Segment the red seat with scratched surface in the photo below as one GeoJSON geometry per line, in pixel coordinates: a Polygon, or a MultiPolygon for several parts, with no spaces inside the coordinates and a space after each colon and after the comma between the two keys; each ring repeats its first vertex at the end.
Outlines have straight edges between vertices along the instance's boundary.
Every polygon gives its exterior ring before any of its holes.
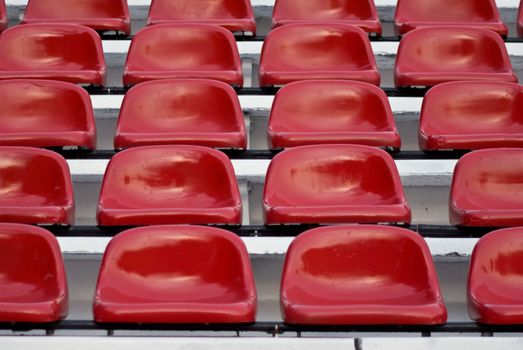
{"type": "Polygon", "coordinates": [[[29,0],[21,23],[72,23],[86,26],[98,31],[117,31],[128,35],[131,34],[129,8],[128,10],[127,0],[69,0],[65,1],[59,0],[29,0]]]}
{"type": "Polygon", "coordinates": [[[421,236],[412,231],[396,227],[368,225],[322,227],[306,231],[293,240],[287,252],[282,277],[280,300],[284,321],[291,324],[314,325],[324,324],[333,325],[352,324],[367,325],[375,324],[388,325],[406,324],[432,325],[446,323],[447,313],[429,248],[421,236]]]}
{"type": "Polygon", "coordinates": [[[106,71],[104,56],[100,36],[92,29],[76,24],[46,24],[31,24],[15,26],[4,31],[0,37],[0,79],[19,79],[23,78],[36,79],[46,79],[59,80],[78,84],[105,85],[106,71]]]}
{"type": "Polygon", "coordinates": [[[0,223],[0,322],[17,323],[15,322],[36,323],[55,322],[66,317],[68,312],[68,293],[67,280],[60,248],[57,240],[54,235],[42,228],[28,225],[0,223]]]}
{"type": "Polygon", "coordinates": [[[517,82],[517,78],[513,71],[509,56],[503,40],[498,34],[489,30],[471,27],[447,27],[442,26],[419,28],[408,33],[400,40],[395,66],[395,87],[403,87],[432,86],[443,82],[468,80],[481,81],[494,81],[517,82]]]}
{"type": "Polygon", "coordinates": [[[235,38],[231,32],[224,28],[208,24],[200,24],[189,23],[185,24],[160,24],[144,28],[138,32],[132,40],[126,60],[123,78],[123,85],[128,86],[151,80],[164,79],[197,78],[218,80],[239,87],[243,86],[242,66],[235,38]]]}
{"type": "Polygon", "coordinates": [[[142,83],[130,89],[126,94],[123,101],[117,125],[114,143],[116,149],[128,148],[138,146],[164,144],[188,144],[219,148],[245,149],[247,145],[247,139],[243,113],[236,93],[232,87],[220,81],[197,79],[167,79],[142,83]]]}
{"type": "Polygon", "coordinates": [[[168,224],[224,224],[237,225],[241,224],[242,210],[240,194],[231,161],[224,153],[213,149],[199,146],[177,145],[161,145],[130,148],[113,156],[105,173],[99,200],[97,217],[99,226],[126,226],[168,224]]]}
{"type": "Polygon", "coordinates": [[[265,224],[319,224],[342,223],[410,223],[411,214],[394,161],[390,155],[384,151],[370,146],[337,144],[304,146],[288,149],[274,157],[268,168],[263,197],[265,224]]]}
{"type": "Polygon", "coordinates": [[[508,30],[506,26],[502,21],[494,0],[462,0],[458,1],[452,0],[398,0],[394,21],[396,34],[403,35],[412,30],[420,27],[433,26],[467,26],[488,29],[504,36],[508,36],[508,30]]]}
{"type": "Polygon", "coordinates": [[[357,26],[367,32],[381,35],[382,29],[376,8],[373,0],[344,0],[336,1],[314,0],[303,1],[301,0],[276,0],[272,17],[273,27],[277,27],[282,25],[298,23],[305,23],[313,21],[345,23],[357,26]]]}
{"type": "Polygon", "coordinates": [[[249,0],[208,0],[204,1],[184,0],[152,0],[148,16],[148,25],[167,23],[203,23],[221,26],[233,32],[247,32],[256,33],[256,23],[252,8],[249,0]]]}
{"type": "Polygon", "coordinates": [[[96,131],[92,105],[87,91],[73,84],[59,81],[45,80],[14,79],[0,81],[0,111],[0,145],[15,146],[48,147],[64,147],[73,146],[93,150],[96,146],[96,131]]]}
{"type": "Polygon", "coordinates": [[[255,321],[256,309],[256,290],[248,252],[242,240],[231,232],[216,228],[197,226],[172,226],[166,225],[132,229],[121,233],[111,240],[105,252],[100,271],[93,304],[94,320],[98,322],[167,323],[200,323],[251,323],[255,321]]]}
{"type": "Polygon", "coordinates": [[[362,81],[376,85],[380,84],[380,77],[373,54],[368,35],[358,27],[346,24],[334,23],[309,23],[305,24],[291,24],[279,27],[271,31],[267,36],[263,45],[260,62],[259,77],[261,87],[280,86],[297,80],[326,79],[337,79],[362,81]]]}

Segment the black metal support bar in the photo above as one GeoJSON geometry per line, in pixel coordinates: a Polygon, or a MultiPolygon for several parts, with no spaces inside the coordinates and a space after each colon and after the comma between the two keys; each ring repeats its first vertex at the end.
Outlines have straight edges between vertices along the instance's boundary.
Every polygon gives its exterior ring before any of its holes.
{"type": "MultiPolygon", "coordinates": [[[[232,232],[241,237],[293,237],[298,235],[303,232],[316,227],[321,227],[318,225],[281,225],[275,226],[253,225],[247,226],[215,226],[232,232]]],[[[418,224],[416,225],[400,226],[418,233],[422,236],[428,238],[469,238],[480,237],[498,228],[468,228],[445,225],[434,225],[418,224]]],[[[111,237],[125,230],[132,228],[119,226],[111,227],[87,226],[74,226],[70,227],[60,226],[43,226],[55,235],[59,237],[111,237]]]]}
{"type": "MultiPolygon", "coordinates": [[[[129,35],[109,33],[100,33],[101,40],[117,41],[128,40],[132,40],[134,37],[134,35],[129,35]]],[[[267,36],[255,36],[249,35],[235,34],[235,38],[237,42],[263,42],[267,36]]],[[[399,36],[382,36],[370,35],[368,39],[372,42],[399,42],[402,38],[399,36]]],[[[506,43],[523,43],[523,38],[515,37],[511,37],[507,38],[503,38],[506,43]]]]}
{"type": "MultiPolygon", "coordinates": [[[[390,97],[423,97],[428,90],[427,88],[414,88],[410,87],[404,88],[382,87],[382,90],[390,97]]],[[[237,88],[236,91],[239,96],[271,96],[276,94],[279,89],[278,87],[269,87],[265,88],[253,87],[245,87],[243,88],[237,88]]],[[[129,87],[122,87],[124,86],[114,87],[87,86],[83,87],[92,95],[124,95],[129,89],[129,87]]]]}
{"type": "MultiPolygon", "coordinates": [[[[385,87],[380,88],[390,97],[423,97],[428,90],[428,88],[404,87],[405,88],[385,87]]],[[[245,87],[237,89],[237,94],[241,96],[274,95],[280,89],[277,87],[266,87],[262,88],[256,87],[245,87]]]]}
{"type": "Polygon", "coordinates": [[[415,325],[315,325],[308,326],[300,325],[291,325],[281,322],[258,322],[251,324],[155,324],[133,323],[98,323],[88,320],[65,320],[55,323],[46,324],[22,323],[0,323],[0,329],[18,332],[24,332],[34,330],[59,331],[57,330],[86,331],[100,330],[112,333],[117,330],[126,331],[189,331],[220,332],[234,332],[238,333],[249,332],[257,332],[273,335],[287,333],[304,333],[308,332],[331,333],[367,333],[371,332],[386,333],[419,333],[425,336],[435,333],[476,333],[483,334],[506,333],[518,333],[523,332],[523,325],[507,325],[499,326],[478,324],[473,322],[450,322],[446,324],[433,326],[415,325]]]}
{"type": "MultiPolygon", "coordinates": [[[[445,159],[458,159],[468,151],[445,151],[433,152],[411,151],[390,151],[391,156],[396,160],[422,160],[445,159]]],[[[82,150],[73,150],[51,149],[54,151],[61,154],[67,159],[95,160],[98,159],[110,159],[118,152],[113,150],[100,150],[92,151],[82,150]]],[[[271,159],[282,150],[234,150],[226,149],[221,151],[228,155],[230,159],[271,159]]]]}

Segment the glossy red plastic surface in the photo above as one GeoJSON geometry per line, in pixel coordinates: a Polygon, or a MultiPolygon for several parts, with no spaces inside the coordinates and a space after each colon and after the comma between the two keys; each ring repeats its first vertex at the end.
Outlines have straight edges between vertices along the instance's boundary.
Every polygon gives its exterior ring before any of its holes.
{"type": "Polygon", "coordinates": [[[523,37],[523,3],[520,2],[518,13],[517,24],[516,22],[518,36],[521,37],[523,37]]]}
{"type": "Polygon", "coordinates": [[[0,322],[30,322],[37,323],[57,321],[66,317],[68,310],[68,294],[67,281],[60,248],[57,240],[49,231],[33,226],[16,224],[0,223],[0,322]]]}
{"type": "Polygon", "coordinates": [[[367,33],[355,26],[335,23],[312,23],[308,24],[291,24],[276,28],[268,34],[262,48],[259,76],[262,87],[283,85],[298,80],[325,79],[339,79],[363,81],[376,85],[380,84],[380,78],[367,33]]]}
{"type": "Polygon", "coordinates": [[[497,34],[489,30],[470,27],[424,27],[412,31],[406,34],[400,42],[395,67],[395,83],[397,87],[420,86],[432,86],[443,82],[463,80],[481,80],[517,82],[517,76],[513,73],[511,63],[503,39],[497,34]]]}
{"type": "Polygon", "coordinates": [[[96,137],[95,122],[90,98],[88,93],[82,88],[70,83],[47,80],[15,80],[0,81],[0,141],[0,145],[42,147],[78,146],[83,148],[94,149],[96,144],[96,137]]]}
{"type": "Polygon", "coordinates": [[[458,1],[452,0],[398,0],[396,8],[394,24],[396,33],[402,35],[416,28],[430,26],[467,26],[492,30],[503,36],[508,36],[508,29],[502,21],[494,0],[462,0],[458,1]]]}
{"type": "Polygon", "coordinates": [[[314,0],[302,1],[304,0],[276,0],[272,18],[273,27],[287,24],[304,23],[312,21],[331,22],[335,22],[349,24],[357,26],[367,32],[381,34],[382,30],[381,24],[373,0],[342,0],[336,1],[314,0]]]}
{"type": "Polygon", "coordinates": [[[4,0],[0,0],[0,32],[1,32],[7,28],[7,12],[4,0]]]}
{"type": "Polygon", "coordinates": [[[86,26],[98,31],[118,31],[126,34],[130,34],[130,17],[127,4],[127,0],[68,0],[64,2],[63,0],[29,0],[21,23],[72,23],[86,26]]]}
{"type": "Polygon", "coordinates": [[[74,221],[74,200],[70,174],[67,162],[60,154],[46,150],[27,147],[13,147],[1,146],[0,151],[0,194],[0,221],[33,224],[63,224],[72,225],[74,221]]]}
{"type": "Polygon", "coordinates": [[[133,148],[117,153],[110,161],[104,176],[98,207],[97,224],[111,226],[170,224],[240,224],[242,213],[240,194],[231,161],[224,153],[210,148],[195,146],[178,145],[176,146],[149,146],[133,148]]]}
{"type": "Polygon", "coordinates": [[[93,308],[95,322],[180,323],[251,323],[255,321],[256,307],[256,290],[248,253],[242,240],[233,233],[216,228],[197,226],[156,226],[128,230],[116,236],[109,244],[104,255],[97,285],[93,308]]]}
{"type": "Polygon", "coordinates": [[[281,289],[281,307],[284,320],[292,324],[388,324],[442,324],[446,322],[447,314],[430,251],[422,237],[416,233],[405,229],[385,226],[357,225],[324,227],[310,230],[298,236],[291,244],[288,250],[283,271],[281,289]]]}
{"type": "Polygon", "coordinates": [[[523,225],[523,149],[511,148],[499,148],[474,151],[463,156],[458,162],[455,169],[452,184],[449,210],[450,220],[452,225],[498,227],[523,225]]]}
{"type": "Polygon", "coordinates": [[[131,43],[124,70],[123,83],[127,86],[150,80],[174,78],[199,78],[219,80],[238,87],[243,86],[243,79],[241,62],[234,36],[231,32],[221,27],[205,24],[159,24],[142,29],[136,34],[131,43]]]}
{"type": "Polygon", "coordinates": [[[184,79],[175,79],[146,82],[135,86],[126,93],[119,116],[114,143],[116,149],[155,144],[188,144],[222,148],[236,148],[245,149],[247,145],[247,139],[242,110],[236,93],[232,87],[222,82],[210,80],[184,79]]]}
{"type": "Polygon", "coordinates": [[[73,24],[30,24],[11,27],[0,35],[0,79],[18,79],[22,78],[59,80],[76,83],[104,85],[106,73],[104,57],[100,37],[95,31],[89,28],[73,24]]]}
{"type": "Polygon", "coordinates": [[[438,85],[429,90],[424,97],[420,118],[419,145],[421,150],[476,149],[495,147],[523,147],[523,116],[520,112],[523,108],[523,91],[521,86],[517,84],[500,82],[452,82],[438,85]]]}
{"type": "Polygon", "coordinates": [[[268,169],[265,183],[263,205],[266,224],[279,224],[302,223],[310,224],[347,223],[371,223],[394,222],[410,223],[411,213],[405,197],[399,175],[392,157],[384,151],[370,146],[352,145],[315,145],[297,147],[283,151],[273,158],[268,169]]]}
{"type": "Polygon", "coordinates": [[[249,0],[208,0],[204,1],[184,0],[152,0],[148,18],[148,24],[173,23],[204,23],[222,26],[227,29],[234,32],[249,32],[256,33],[256,25],[254,16],[251,5],[249,0]]]}
{"type": "Polygon", "coordinates": [[[279,90],[274,100],[271,111],[268,130],[269,143],[272,148],[282,148],[313,144],[323,144],[342,143],[361,144],[373,146],[385,146],[399,149],[401,145],[401,140],[394,121],[390,105],[386,94],[378,87],[365,83],[353,81],[327,80],[303,81],[290,83],[279,90]]]}
{"type": "Polygon", "coordinates": [[[519,227],[494,231],[481,238],[476,245],[472,254],[471,259],[468,283],[468,309],[471,319],[481,323],[492,324],[523,324],[523,228],[519,227]]]}

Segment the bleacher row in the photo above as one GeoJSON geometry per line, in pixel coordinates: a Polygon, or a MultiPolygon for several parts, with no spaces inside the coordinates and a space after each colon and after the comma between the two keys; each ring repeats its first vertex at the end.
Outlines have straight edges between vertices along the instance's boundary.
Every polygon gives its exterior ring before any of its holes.
{"type": "MultiPolygon", "coordinates": [[[[414,29],[430,25],[469,25],[489,29],[504,36],[508,36],[508,29],[501,20],[495,2],[491,0],[438,1],[416,2],[408,0],[398,0],[394,17],[394,27],[396,34],[403,35],[414,29]]],[[[108,2],[103,0],[81,1],[72,1],[65,5],[56,0],[30,0],[22,18],[21,24],[40,23],[75,23],[90,27],[98,31],[113,31],[130,34],[130,18],[127,0],[117,0],[108,2]]],[[[231,31],[256,34],[256,24],[250,0],[203,2],[184,0],[153,0],[147,18],[147,25],[177,22],[182,23],[203,22],[224,27],[231,31]]],[[[272,17],[272,24],[274,28],[284,25],[314,21],[341,22],[357,26],[366,32],[381,35],[382,29],[374,2],[370,0],[331,2],[316,0],[303,3],[298,0],[276,1],[272,17]]],[[[0,4],[0,30],[7,28],[7,16],[4,0],[0,4]]],[[[518,17],[518,33],[523,37],[523,17],[520,10],[518,17]]]]}
{"type": "MultiPolygon", "coordinates": [[[[260,87],[279,86],[299,80],[322,79],[344,79],[364,82],[380,86],[380,77],[367,34],[355,26],[337,23],[308,23],[287,25],[272,30],[264,41],[259,68],[260,87]]],[[[123,86],[130,86],[150,80],[172,78],[201,78],[219,80],[237,87],[243,87],[243,78],[241,61],[233,34],[226,29],[208,24],[175,24],[154,25],[140,30],[133,39],[128,53],[123,76],[123,86]],[[206,50],[195,50],[203,46],[206,50]]],[[[405,35],[400,42],[394,75],[396,87],[432,86],[439,83],[460,80],[476,80],[517,82],[502,37],[490,30],[463,26],[437,26],[420,28],[405,35]]],[[[75,24],[38,23],[11,27],[0,35],[0,79],[28,78],[33,79],[55,79],[78,84],[105,85],[106,71],[101,40],[95,30],[75,24]],[[17,45],[20,41],[24,42],[24,50],[17,45]]]]}
{"type": "MultiPolygon", "coordinates": [[[[119,150],[138,146],[168,144],[190,144],[225,149],[245,150],[247,146],[247,134],[242,111],[237,95],[232,87],[219,81],[198,79],[162,79],[139,84],[128,91],[123,100],[114,137],[114,149],[119,150]]],[[[279,90],[272,105],[267,132],[269,148],[276,150],[291,147],[315,144],[354,143],[396,150],[401,149],[401,141],[386,94],[380,88],[364,83],[345,80],[307,80],[288,84],[279,90]],[[349,109],[350,104],[359,108],[349,109]]],[[[429,90],[424,97],[420,118],[419,133],[419,148],[423,151],[448,150],[467,150],[491,147],[520,147],[522,143],[523,121],[516,116],[523,102],[521,86],[516,83],[459,81],[440,84],[429,90]]],[[[83,89],[71,83],[47,80],[12,79],[0,81],[0,98],[4,101],[0,107],[0,145],[96,150],[96,126],[89,94],[83,89]]]]}
{"type": "MultiPolygon", "coordinates": [[[[328,225],[299,234],[287,252],[280,294],[283,319],[289,324],[437,325],[446,323],[447,313],[428,246],[418,233],[395,225],[410,224],[411,212],[392,156],[379,148],[401,149],[400,139],[370,45],[369,33],[381,35],[381,27],[371,0],[338,2],[277,0],[274,11],[273,28],[264,41],[259,70],[261,88],[283,86],[274,97],[267,133],[270,149],[285,149],[273,158],[267,171],[263,196],[264,224],[279,227],[290,225],[328,225]]],[[[126,230],[112,239],[104,255],[93,303],[94,321],[104,323],[246,324],[256,322],[256,290],[248,254],[243,242],[226,228],[242,223],[242,202],[231,160],[220,149],[247,149],[247,135],[236,89],[243,86],[242,66],[233,31],[257,33],[249,1],[202,2],[153,0],[146,27],[133,36],[122,79],[126,89],[114,141],[115,153],[105,172],[97,210],[97,224],[101,227],[144,226],[126,230]]],[[[74,196],[68,164],[60,154],[44,148],[96,149],[96,131],[89,93],[77,84],[104,86],[106,73],[100,31],[131,32],[126,1],[74,1],[30,0],[22,23],[0,33],[0,232],[0,323],[53,323],[67,316],[68,301],[67,280],[57,239],[46,228],[50,225],[74,226],[74,196]]],[[[424,97],[419,126],[419,144],[422,151],[462,150],[473,151],[460,158],[455,169],[449,202],[449,223],[462,227],[499,228],[480,239],[472,256],[468,284],[469,318],[485,324],[523,324],[521,255],[523,251],[523,173],[522,122],[518,115],[523,99],[502,37],[508,34],[493,1],[427,2],[399,0],[395,18],[396,30],[401,37],[395,68],[396,87],[431,87],[424,97]]]]}
{"type": "MultiPolygon", "coordinates": [[[[386,226],[358,225],[321,227],[304,232],[293,241],[287,253],[280,292],[283,320],[290,324],[307,325],[342,324],[379,325],[437,325],[446,323],[447,313],[430,253],[425,241],[418,234],[402,228],[386,226]]],[[[256,313],[256,290],[248,253],[241,239],[229,231],[205,226],[162,225],[136,228],[124,231],[111,240],[104,255],[98,279],[93,305],[94,320],[98,322],[121,323],[168,323],[199,324],[254,323],[256,313]]],[[[2,223],[1,231],[3,274],[8,281],[0,294],[0,321],[38,323],[56,321],[67,316],[68,306],[67,280],[58,243],[54,236],[42,228],[26,225],[2,223]]],[[[489,324],[520,324],[523,318],[519,279],[506,279],[506,274],[516,275],[522,270],[515,261],[521,254],[523,235],[521,228],[511,228],[493,232],[481,238],[473,252],[469,278],[469,315],[474,320],[489,324]]]]}
{"type": "MultiPolygon", "coordinates": [[[[394,223],[411,224],[411,214],[394,161],[386,152],[369,146],[336,144],[295,147],[278,154],[270,163],[266,177],[263,201],[265,225],[349,223],[394,223]]],[[[164,224],[240,225],[242,212],[240,194],[231,161],[225,154],[211,148],[183,145],[136,147],[116,154],[110,161],[104,176],[98,207],[97,221],[99,226],[130,226],[164,224]]],[[[74,225],[74,197],[69,169],[65,158],[51,151],[27,147],[1,146],[0,153],[5,161],[0,164],[2,186],[4,195],[0,200],[0,217],[2,221],[46,225],[74,225]]],[[[450,207],[450,222],[455,225],[497,227],[523,225],[522,199],[507,194],[518,194],[523,150],[516,148],[478,150],[467,154],[457,162],[451,190],[450,207]]]]}

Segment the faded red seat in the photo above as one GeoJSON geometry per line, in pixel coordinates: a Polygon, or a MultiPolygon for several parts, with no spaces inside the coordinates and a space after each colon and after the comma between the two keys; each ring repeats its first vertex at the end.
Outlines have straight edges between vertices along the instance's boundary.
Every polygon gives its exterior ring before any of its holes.
{"type": "Polygon", "coordinates": [[[156,226],[133,229],[121,233],[111,240],[104,255],[96,289],[93,307],[95,322],[182,323],[251,323],[255,321],[256,307],[256,290],[248,253],[243,241],[233,233],[216,228],[197,226],[156,226]]]}
{"type": "Polygon", "coordinates": [[[49,231],[33,226],[16,224],[0,223],[0,322],[26,322],[35,323],[54,322],[66,317],[68,310],[68,294],[67,281],[60,248],[57,240],[49,231]]]}
{"type": "Polygon", "coordinates": [[[232,164],[226,155],[214,149],[197,146],[179,145],[175,146],[147,146],[128,149],[117,154],[110,161],[104,176],[97,213],[98,224],[106,226],[117,225],[123,226],[165,224],[226,224],[239,225],[241,221],[241,200],[232,164]]]}
{"type": "Polygon", "coordinates": [[[384,92],[376,86],[365,83],[353,81],[327,80],[303,81],[290,83],[278,91],[272,106],[268,130],[269,143],[272,148],[283,148],[314,144],[346,143],[388,147],[399,149],[401,145],[401,139],[396,128],[388,98],[384,92]]]}
{"type": "Polygon", "coordinates": [[[21,23],[72,23],[86,26],[98,31],[118,31],[126,34],[130,34],[130,17],[127,4],[127,0],[113,0],[109,1],[105,0],[69,0],[65,2],[61,0],[29,0],[21,23]]]}
{"type": "Polygon", "coordinates": [[[4,0],[0,0],[0,32],[1,32],[7,28],[7,12],[4,0]]]}
{"type": "Polygon", "coordinates": [[[450,0],[398,0],[394,20],[395,30],[398,35],[403,35],[412,30],[420,27],[433,26],[467,26],[492,30],[503,36],[508,36],[508,29],[502,21],[494,0],[462,0],[458,1],[450,0]]]}
{"type": "Polygon", "coordinates": [[[256,33],[256,24],[251,5],[249,0],[216,0],[206,1],[182,0],[152,0],[148,17],[148,24],[175,23],[203,23],[217,25],[221,26],[233,32],[247,32],[256,33]]]}
{"type": "Polygon", "coordinates": [[[369,325],[374,324],[392,325],[399,324],[405,325],[409,324],[432,325],[446,323],[447,314],[431,255],[427,245],[422,237],[414,232],[396,227],[365,225],[335,226],[312,229],[298,236],[291,244],[287,252],[282,276],[281,293],[281,304],[284,321],[293,324],[328,324],[332,325],[351,324],[369,325]]]}
{"type": "Polygon", "coordinates": [[[316,145],[298,147],[286,150],[274,157],[268,168],[263,197],[265,224],[289,224],[293,223],[314,224],[345,223],[372,223],[395,222],[410,223],[411,213],[405,197],[399,175],[392,157],[384,151],[373,147],[357,145],[316,145]]]}
{"type": "Polygon", "coordinates": [[[119,116],[114,143],[116,149],[145,145],[164,144],[188,144],[222,148],[235,148],[244,149],[247,145],[247,139],[242,110],[236,93],[233,88],[222,82],[210,80],[190,79],[177,79],[146,82],[135,86],[126,93],[119,116]]]}
{"type": "Polygon", "coordinates": [[[74,205],[73,192],[68,165],[65,159],[57,153],[41,149],[26,147],[10,147],[2,146],[0,150],[0,193],[0,222],[13,222],[31,224],[61,224],[72,225],[74,221],[74,205]]]}
{"type": "Polygon", "coordinates": [[[243,86],[242,66],[235,39],[231,32],[221,27],[205,24],[161,24],[144,28],[138,32],[132,40],[124,70],[123,83],[127,86],[150,80],[174,78],[199,78],[219,80],[238,87],[243,86]]]}
{"type": "Polygon", "coordinates": [[[105,81],[106,71],[102,45],[99,35],[93,29],[73,24],[30,24],[8,28],[0,37],[0,79],[18,79],[23,78],[60,80],[75,83],[104,85],[105,81]]]}
{"type": "Polygon", "coordinates": [[[511,148],[499,148],[474,151],[463,156],[458,162],[455,169],[452,183],[449,209],[451,225],[474,226],[499,227],[523,225],[523,149],[511,148]]]}
{"type": "Polygon", "coordinates": [[[88,93],[82,88],[70,83],[47,80],[19,80],[15,79],[0,81],[0,100],[4,102],[0,103],[0,145],[42,147],[60,147],[75,146],[93,150],[96,146],[96,137],[95,122],[90,98],[88,93]]]}
{"type": "Polygon", "coordinates": [[[472,254],[468,282],[468,309],[471,319],[477,322],[489,324],[523,324],[523,228],[519,227],[494,231],[481,238],[476,245],[472,254]]]}
{"type": "Polygon", "coordinates": [[[516,22],[518,36],[521,37],[523,37],[523,4],[521,1],[520,3],[518,13],[517,24],[516,22]]]}
{"type": "Polygon", "coordinates": [[[468,150],[493,147],[523,147],[523,115],[519,114],[523,107],[523,91],[520,85],[511,83],[499,82],[476,82],[454,82],[437,85],[428,91],[424,97],[420,120],[419,139],[420,149],[429,151],[434,150],[440,150],[459,149],[468,150]]]}
{"type": "Polygon", "coordinates": [[[443,82],[463,80],[472,80],[517,82],[517,76],[513,73],[510,60],[503,40],[499,35],[489,30],[470,27],[423,27],[407,33],[400,42],[395,67],[395,83],[397,87],[420,86],[432,86],[443,82]]]}
{"type": "Polygon", "coordinates": [[[275,4],[272,19],[273,27],[287,24],[304,23],[312,21],[331,22],[335,22],[349,24],[357,26],[367,32],[381,35],[382,29],[375,5],[372,0],[347,0],[335,1],[313,0],[308,1],[292,0],[278,0],[275,4]]]}
{"type": "Polygon", "coordinates": [[[351,25],[335,23],[311,23],[309,24],[292,24],[279,27],[271,31],[267,36],[262,49],[259,74],[260,86],[265,87],[282,85],[299,80],[324,79],[338,79],[364,81],[379,86],[380,78],[367,34],[363,30],[351,25]]]}

